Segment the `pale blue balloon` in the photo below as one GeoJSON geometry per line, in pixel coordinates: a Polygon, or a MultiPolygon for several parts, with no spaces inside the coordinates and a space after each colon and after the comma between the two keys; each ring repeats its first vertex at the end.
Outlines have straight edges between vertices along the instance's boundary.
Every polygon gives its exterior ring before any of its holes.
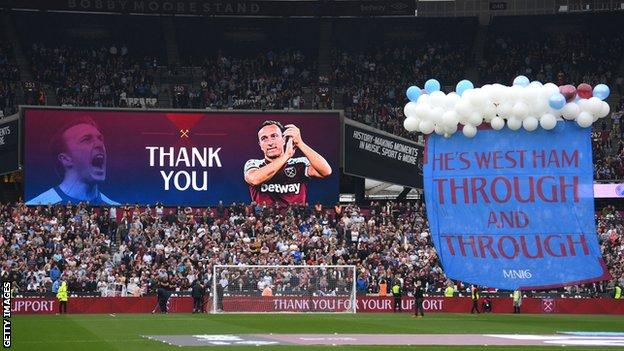
{"type": "Polygon", "coordinates": [[[549,106],[555,110],[559,110],[564,107],[565,103],[566,105],[566,100],[562,93],[554,93],[549,99],[549,106]]]}
{"type": "Polygon", "coordinates": [[[605,100],[610,94],[610,90],[608,86],[604,84],[599,84],[594,87],[593,92],[593,96],[598,98],[602,100],[605,100]]]}
{"type": "Polygon", "coordinates": [[[406,94],[408,99],[412,102],[416,102],[420,96],[421,94],[421,90],[419,87],[415,86],[411,86],[407,89],[406,94]]]}
{"type": "Polygon", "coordinates": [[[474,89],[474,86],[472,82],[468,80],[462,80],[456,84],[456,93],[460,96],[467,90],[474,89]]]}
{"type": "Polygon", "coordinates": [[[522,75],[518,76],[513,80],[513,86],[518,85],[523,87],[527,87],[530,83],[529,79],[525,76],[522,75]]]}
{"type": "Polygon", "coordinates": [[[436,91],[440,91],[441,85],[439,81],[435,79],[430,79],[426,81],[424,88],[427,93],[430,94],[436,91]]]}

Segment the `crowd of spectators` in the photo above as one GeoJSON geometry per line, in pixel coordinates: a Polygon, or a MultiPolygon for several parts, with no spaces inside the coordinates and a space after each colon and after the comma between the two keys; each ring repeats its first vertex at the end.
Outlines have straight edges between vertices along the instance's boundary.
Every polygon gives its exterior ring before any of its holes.
{"type": "Polygon", "coordinates": [[[0,117],[9,115],[15,112],[16,108],[15,99],[15,92],[18,87],[19,81],[19,70],[12,57],[12,46],[6,41],[0,32],[0,117]]]}
{"type": "MultiPolygon", "coordinates": [[[[352,278],[336,271],[312,280],[310,271],[293,269],[290,274],[268,275],[260,270],[248,273],[230,269],[227,276],[212,277],[212,267],[216,264],[241,265],[357,265],[357,293],[376,294],[382,280],[390,282],[400,278],[405,286],[411,286],[416,278],[426,281],[426,292],[441,292],[448,282],[440,265],[428,231],[424,206],[419,202],[374,202],[367,209],[352,205],[324,208],[320,203],[313,206],[301,205],[279,208],[255,204],[220,205],[210,208],[177,208],[125,206],[98,209],[84,204],[27,207],[23,204],[0,204],[0,220],[2,227],[0,238],[0,278],[15,281],[16,293],[50,293],[59,279],[68,282],[70,292],[98,294],[105,296],[137,296],[154,293],[158,282],[167,281],[179,291],[188,291],[196,279],[211,287],[213,279],[229,279],[227,293],[248,292],[259,294],[268,285],[275,286],[275,292],[298,291],[321,294],[342,294],[352,282],[352,278]]],[[[599,239],[606,263],[614,277],[623,283],[624,251],[622,214],[611,207],[607,207],[597,214],[599,239]]],[[[604,290],[604,284],[575,287],[575,291],[604,290]]]]}
{"type": "MultiPolygon", "coordinates": [[[[170,93],[163,83],[154,79],[158,66],[164,65],[152,56],[137,57],[131,48],[121,45],[94,47],[67,46],[49,47],[44,44],[33,44],[28,51],[35,79],[35,89],[25,90],[26,104],[47,104],[47,98],[39,83],[49,84],[56,92],[59,105],[107,107],[159,107],[158,97],[169,93],[172,108],[277,110],[306,108],[317,109],[343,108],[347,117],[393,134],[412,139],[419,137],[403,128],[406,87],[435,76],[443,85],[452,86],[476,67],[481,82],[509,84],[516,75],[523,74],[540,81],[552,81],[558,84],[611,83],[614,94],[623,94],[624,78],[617,70],[621,60],[618,49],[624,40],[624,36],[617,34],[606,36],[594,28],[571,35],[567,33],[548,35],[529,33],[513,34],[513,24],[493,24],[485,41],[484,59],[474,63],[472,43],[467,39],[459,41],[449,38],[412,45],[389,40],[378,46],[370,45],[336,48],[331,53],[329,76],[320,77],[314,55],[297,50],[273,49],[260,54],[216,52],[195,59],[201,76],[172,86],[170,93]]],[[[614,109],[610,123],[595,125],[594,132],[595,179],[608,181],[624,179],[623,132],[620,123],[624,102],[614,109]]],[[[14,110],[15,84],[19,84],[19,72],[10,58],[10,44],[0,43],[0,110],[14,110]]]]}
{"type": "Polygon", "coordinates": [[[188,108],[233,109],[297,109],[302,108],[303,101],[303,87],[310,86],[315,76],[315,64],[299,51],[270,51],[256,56],[242,56],[228,55],[221,52],[213,57],[206,58],[201,64],[202,78],[199,86],[174,94],[174,107],[188,108]]]}
{"type": "Polygon", "coordinates": [[[365,211],[353,205],[326,209],[321,206],[293,206],[283,209],[254,204],[223,206],[205,209],[180,208],[176,209],[129,207],[98,209],[81,204],[76,205],[29,208],[23,205],[0,205],[0,216],[3,228],[0,244],[2,248],[2,276],[16,281],[20,292],[38,292],[51,291],[53,282],[61,278],[67,280],[72,292],[98,292],[104,295],[124,294],[133,296],[153,292],[155,281],[164,278],[171,280],[179,290],[187,290],[196,278],[211,286],[212,264],[282,264],[299,265],[354,264],[358,265],[358,277],[366,281],[362,292],[376,292],[380,278],[389,280],[397,275],[409,281],[417,276],[426,279],[432,289],[442,288],[446,281],[427,233],[423,207],[419,203],[375,204],[365,211]]]}
{"type": "Polygon", "coordinates": [[[347,117],[391,133],[412,138],[403,127],[403,108],[405,104],[405,88],[417,82],[423,82],[434,76],[445,84],[452,85],[464,78],[467,68],[471,66],[470,50],[464,45],[455,45],[448,42],[439,42],[412,47],[402,46],[357,52],[335,51],[332,58],[333,70],[330,82],[339,91],[343,92],[343,106],[347,117]]]}
{"type": "Polygon", "coordinates": [[[33,73],[37,82],[51,85],[56,91],[59,105],[70,106],[121,107],[142,107],[129,105],[130,98],[158,98],[160,86],[154,83],[153,70],[159,65],[156,59],[149,57],[139,59],[133,58],[129,49],[125,46],[112,45],[108,47],[90,48],[81,48],[68,46],[58,47],[48,47],[43,44],[33,44],[29,52],[33,73]]]}
{"type": "Polygon", "coordinates": [[[220,267],[217,271],[217,284],[224,288],[222,293],[226,292],[230,295],[258,295],[269,296],[278,295],[283,296],[287,295],[304,296],[349,296],[353,293],[354,271],[352,267],[326,267],[301,265],[297,268],[289,267],[272,268],[266,267],[260,267],[253,269],[246,267],[220,267]]]}
{"type": "Polygon", "coordinates": [[[624,97],[621,97],[616,109],[611,114],[610,118],[597,125],[594,125],[592,135],[592,141],[594,165],[594,179],[601,181],[611,181],[624,179],[624,131],[621,126],[624,109],[624,97]]]}
{"type": "Polygon", "coordinates": [[[576,33],[572,36],[567,33],[547,36],[541,34],[535,38],[529,38],[525,36],[497,35],[486,42],[485,57],[478,65],[481,81],[485,83],[495,83],[510,84],[517,75],[525,75],[541,82],[554,82],[558,85],[588,83],[592,86],[599,83],[614,85],[621,58],[621,54],[618,48],[624,43],[624,35],[618,34],[598,37],[589,33],[576,33]]]}
{"type": "Polygon", "coordinates": [[[619,280],[621,287],[624,282],[624,215],[622,211],[618,211],[614,206],[606,206],[597,212],[596,219],[597,223],[596,225],[603,256],[612,276],[619,280]]]}

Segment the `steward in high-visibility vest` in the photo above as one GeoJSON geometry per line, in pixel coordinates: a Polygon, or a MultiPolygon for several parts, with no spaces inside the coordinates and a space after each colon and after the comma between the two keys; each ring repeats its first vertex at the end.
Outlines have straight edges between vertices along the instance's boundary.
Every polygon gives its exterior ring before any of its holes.
{"type": "Polygon", "coordinates": [[[59,302],[59,313],[67,313],[68,291],[67,286],[67,282],[63,281],[60,286],[56,295],[59,302]]]}
{"type": "Polygon", "coordinates": [[[614,298],[617,299],[621,299],[622,297],[622,289],[619,284],[616,284],[614,294],[614,298]]]}
{"type": "Polygon", "coordinates": [[[479,292],[478,287],[475,285],[473,285],[471,290],[472,302],[471,314],[475,312],[475,310],[477,314],[480,313],[479,308],[478,310],[479,292]]]}
{"type": "Polygon", "coordinates": [[[445,290],[444,295],[446,297],[453,297],[454,295],[454,289],[453,287],[449,285],[445,290]]]}
{"type": "Polygon", "coordinates": [[[522,295],[520,291],[519,290],[515,290],[513,293],[513,303],[514,313],[520,313],[520,309],[522,302],[522,295]]]}
{"type": "Polygon", "coordinates": [[[394,299],[393,311],[396,312],[398,308],[399,313],[400,312],[402,311],[401,306],[402,292],[400,284],[400,281],[397,280],[392,287],[392,292],[394,299]]]}

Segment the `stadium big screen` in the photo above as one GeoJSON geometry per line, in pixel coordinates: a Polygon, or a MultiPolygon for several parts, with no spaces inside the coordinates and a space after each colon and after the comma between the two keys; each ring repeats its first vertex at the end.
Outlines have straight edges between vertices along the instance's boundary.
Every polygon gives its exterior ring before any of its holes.
{"type": "Polygon", "coordinates": [[[0,175],[18,170],[19,162],[19,155],[18,151],[19,143],[19,121],[15,119],[0,124],[0,175]]]}
{"type": "Polygon", "coordinates": [[[24,137],[25,198],[28,205],[72,202],[89,198],[92,204],[153,204],[201,206],[237,202],[278,202],[285,203],[302,202],[332,204],[338,200],[338,179],[340,118],[337,112],[294,113],[272,112],[145,112],[113,110],[92,110],[36,109],[24,109],[24,137]],[[294,154],[275,175],[259,184],[249,185],[245,180],[244,172],[264,167],[265,152],[281,154],[287,139],[277,134],[268,138],[282,137],[266,147],[272,150],[262,151],[258,131],[265,121],[277,121],[286,128],[291,124],[299,128],[308,155],[303,154],[303,148],[297,148],[294,154]],[[333,172],[321,176],[312,169],[314,162],[310,163],[310,148],[327,162],[333,172]]]}

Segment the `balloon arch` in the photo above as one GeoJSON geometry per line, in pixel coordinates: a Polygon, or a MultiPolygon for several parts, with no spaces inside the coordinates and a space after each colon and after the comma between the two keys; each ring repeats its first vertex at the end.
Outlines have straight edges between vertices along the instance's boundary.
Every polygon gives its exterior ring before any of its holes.
{"type": "Polygon", "coordinates": [[[433,79],[429,79],[422,90],[416,86],[412,86],[407,89],[407,96],[410,101],[404,106],[404,128],[410,132],[420,132],[424,134],[435,133],[449,138],[461,127],[464,136],[471,138],[477,134],[477,127],[484,123],[489,123],[493,129],[500,130],[506,126],[513,131],[522,128],[528,131],[533,131],[540,127],[546,130],[554,129],[558,121],[566,120],[575,121],[580,127],[587,128],[599,119],[607,116],[610,111],[609,105],[604,101],[610,94],[609,86],[600,83],[593,88],[588,84],[584,83],[575,87],[571,85],[558,86],[553,83],[530,82],[526,76],[519,76],[514,79],[512,86],[507,86],[500,84],[488,84],[476,89],[471,81],[465,79],[457,83],[455,91],[448,94],[442,93],[440,81],[433,79]]]}

